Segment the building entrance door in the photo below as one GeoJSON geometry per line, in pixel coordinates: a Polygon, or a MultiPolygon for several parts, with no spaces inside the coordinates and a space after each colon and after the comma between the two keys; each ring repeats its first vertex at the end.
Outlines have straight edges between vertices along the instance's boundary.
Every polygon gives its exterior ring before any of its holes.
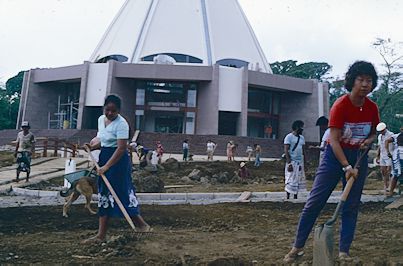
{"type": "Polygon", "coordinates": [[[155,132],[164,133],[183,133],[183,117],[171,116],[160,116],[155,118],[155,132]]]}
{"type": "Polygon", "coordinates": [[[221,135],[237,135],[237,122],[239,117],[239,113],[235,112],[230,112],[220,111],[219,114],[219,125],[218,134],[221,135]]]}

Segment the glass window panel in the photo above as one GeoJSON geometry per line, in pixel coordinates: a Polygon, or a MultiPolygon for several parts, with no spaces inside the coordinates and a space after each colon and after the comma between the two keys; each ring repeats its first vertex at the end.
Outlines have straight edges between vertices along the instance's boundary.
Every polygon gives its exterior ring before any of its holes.
{"type": "Polygon", "coordinates": [[[187,112],[186,115],[186,129],[185,133],[188,134],[194,134],[195,122],[195,113],[193,112],[187,112]]]}
{"type": "Polygon", "coordinates": [[[143,89],[137,89],[136,92],[136,105],[144,105],[145,103],[145,90],[143,89]]]}
{"type": "Polygon", "coordinates": [[[187,107],[196,107],[196,105],[197,91],[195,90],[188,90],[187,105],[187,107]]]}
{"type": "Polygon", "coordinates": [[[248,93],[248,111],[252,112],[256,112],[271,113],[271,105],[272,93],[267,91],[250,89],[248,93]]]}

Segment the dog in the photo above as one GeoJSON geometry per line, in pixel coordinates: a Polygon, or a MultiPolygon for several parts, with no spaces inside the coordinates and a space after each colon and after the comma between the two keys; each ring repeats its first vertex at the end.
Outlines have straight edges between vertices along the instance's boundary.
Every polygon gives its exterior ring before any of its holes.
{"type": "Polygon", "coordinates": [[[72,183],[70,188],[66,191],[60,191],[61,196],[66,198],[65,201],[66,201],[63,207],[63,217],[68,217],[68,213],[69,209],[73,202],[77,200],[80,195],[85,196],[86,200],[84,207],[89,210],[92,215],[98,213],[92,209],[90,205],[91,199],[93,194],[97,194],[98,190],[96,178],[89,176],[83,176],[77,180],[72,183]]]}

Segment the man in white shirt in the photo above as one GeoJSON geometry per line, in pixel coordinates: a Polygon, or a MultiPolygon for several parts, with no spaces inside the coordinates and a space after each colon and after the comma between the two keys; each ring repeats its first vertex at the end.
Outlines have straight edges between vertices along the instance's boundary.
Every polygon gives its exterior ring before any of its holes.
{"type": "Polygon", "coordinates": [[[207,145],[207,161],[213,161],[213,157],[214,153],[215,150],[217,145],[213,142],[210,140],[208,140],[207,145]]]}
{"type": "MultiPolygon", "coordinates": [[[[389,182],[392,163],[391,158],[388,157],[388,153],[385,145],[385,141],[390,138],[393,134],[393,133],[388,130],[387,127],[385,123],[382,122],[377,125],[376,130],[380,133],[378,136],[378,149],[377,153],[376,162],[380,165],[382,177],[383,177],[384,184],[384,188],[385,192],[387,192],[389,188],[389,182]]],[[[394,144],[387,144],[392,146],[388,146],[389,150],[393,150],[392,145],[394,144]]]]}
{"type": "Polygon", "coordinates": [[[287,135],[284,139],[284,150],[286,158],[285,173],[285,188],[287,199],[290,199],[290,194],[294,194],[294,199],[297,199],[298,192],[302,191],[306,191],[306,184],[304,168],[304,150],[305,140],[302,135],[304,123],[300,120],[298,120],[293,122],[292,127],[292,132],[287,135]]]}

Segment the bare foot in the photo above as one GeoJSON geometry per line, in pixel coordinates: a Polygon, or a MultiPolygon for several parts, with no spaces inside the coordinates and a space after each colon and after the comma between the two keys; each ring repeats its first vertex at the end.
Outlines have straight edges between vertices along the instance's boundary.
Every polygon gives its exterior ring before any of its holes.
{"type": "Polygon", "coordinates": [[[148,233],[153,231],[153,227],[152,229],[151,226],[147,225],[142,227],[137,227],[136,230],[137,232],[142,233],[148,233]]]}
{"type": "Polygon", "coordinates": [[[99,244],[105,241],[105,238],[101,238],[97,235],[94,236],[89,238],[82,241],[81,240],[81,244],[99,244]]]}

